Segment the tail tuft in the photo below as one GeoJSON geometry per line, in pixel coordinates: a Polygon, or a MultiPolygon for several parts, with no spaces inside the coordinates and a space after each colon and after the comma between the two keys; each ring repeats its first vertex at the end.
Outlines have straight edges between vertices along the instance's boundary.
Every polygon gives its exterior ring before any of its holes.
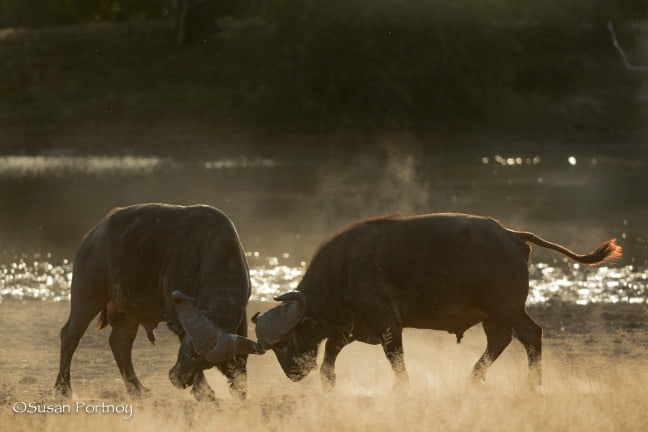
{"type": "Polygon", "coordinates": [[[616,238],[613,238],[600,245],[592,254],[595,258],[593,263],[601,262],[607,260],[612,260],[620,258],[622,255],[622,247],[616,244],[616,238]]]}

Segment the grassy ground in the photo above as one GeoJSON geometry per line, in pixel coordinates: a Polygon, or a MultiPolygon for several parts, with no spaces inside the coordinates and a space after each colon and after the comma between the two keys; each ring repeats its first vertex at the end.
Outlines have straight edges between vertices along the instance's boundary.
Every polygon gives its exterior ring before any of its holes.
{"type": "MultiPolygon", "coordinates": [[[[0,327],[5,335],[0,350],[0,425],[3,429],[60,431],[82,428],[103,431],[126,428],[141,431],[169,430],[178,428],[244,430],[412,430],[485,431],[506,430],[579,431],[646,430],[648,423],[644,410],[648,372],[644,360],[648,353],[647,310],[645,305],[598,305],[582,306],[556,305],[531,309],[530,313],[544,328],[544,385],[540,392],[529,392],[526,383],[526,357],[520,344],[514,341],[489,371],[485,386],[472,386],[469,379],[470,369],[485,347],[485,338],[479,325],[468,332],[461,344],[457,345],[453,336],[443,332],[406,330],[404,335],[405,355],[411,381],[406,389],[393,389],[393,375],[379,347],[353,343],[341,353],[337,364],[338,386],[330,394],[322,391],[317,370],[300,383],[292,383],[282,373],[272,353],[251,357],[249,363],[249,398],[243,404],[230,399],[223,377],[216,371],[208,371],[206,376],[219,397],[219,404],[194,402],[188,392],[175,389],[167,379],[167,370],[175,361],[177,342],[167,329],[159,329],[157,346],[149,346],[142,331],[135,343],[134,364],[143,383],[153,391],[145,400],[132,400],[127,397],[108,347],[107,332],[90,329],[82,340],[72,365],[72,383],[76,397],[70,402],[52,398],[51,391],[57,368],[59,343],[58,332],[68,313],[69,304],[3,302],[0,306],[0,327]],[[129,421],[114,413],[73,412],[76,402],[89,404],[128,405],[134,410],[129,421]],[[71,404],[73,413],[65,414],[39,414],[15,413],[22,402],[40,404],[71,404]]],[[[260,304],[250,304],[250,312],[268,307],[260,304]]]]}

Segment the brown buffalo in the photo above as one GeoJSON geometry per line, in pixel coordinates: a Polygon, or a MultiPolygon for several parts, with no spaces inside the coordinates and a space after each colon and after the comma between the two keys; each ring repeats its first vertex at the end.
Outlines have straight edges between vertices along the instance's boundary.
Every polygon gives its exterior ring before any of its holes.
{"type": "Polygon", "coordinates": [[[531,250],[530,243],[559,252],[581,263],[592,265],[621,256],[621,249],[611,238],[589,254],[579,255],[557,244],[546,241],[531,233],[507,229],[493,219],[461,214],[432,214],[412,217],[392,216],[361,221],[343,229],[320,247],[296,290],[275,298],[284,303],[255,318],[257,338],[262,347],[272,349],[289,379],[300,380],[314,368],[318,346],[323,339],[327,339],[321,372],[324,385],[333,385],[335,380],[334,363],[341,349],[352,341],[381,345],[398,379],[408,380],[403,355],[402,329],[406,327],[445,330],[456,335],[458,342],[469,327],[481,322],[487,338],[486,350],[473,368],[473,377],[482,380],[487,369],[516,336],[526,349],[530,371],[530,383],[535,387],[541,383],[541,346],[542,328],[528,316],[525,305],[529,289],[527,264],[531,250]]]}
{"type": "Polygon", "coordinates": [[[186,207],[156,204],[147,204],[113,210],[85,236],[75,257],[71,290],[71,309],[69,318],[61,331],[60,369],[54,387],[61,396],[71,395],[70,374],[71,359],[83,334],[93,318],[100,313],[98,325],[102,328],[110,324],[112,328],[109,343],[128,392],[137,395],[146,390],[137,378],[131,360],[132,345],[140,325],[144,327],[150,341],[155,342],[154,330],[160,321],[166,321],[170,329],[178,335],[181,343],[176,364],[169,372],[170,381],[179,388],[191,386],[195,398],[213,399],[214,393],[205,380],[203,370],[215,366],[226,375],[233,393],[244,399],[246,391],[246,362],[248,354],[261,352],[256,342],[247,339],[246,306],[250,293],[248,268],[235,227],[225,214],[209,206],[186,207]]]}

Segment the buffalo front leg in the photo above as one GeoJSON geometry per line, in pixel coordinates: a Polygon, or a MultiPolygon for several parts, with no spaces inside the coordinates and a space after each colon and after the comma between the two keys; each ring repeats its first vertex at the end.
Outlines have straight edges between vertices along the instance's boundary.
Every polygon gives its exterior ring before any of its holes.
{"type": "Polygon", "coordinates": [[[395,303],[386,299],[376,298],[374,302],[369,302],[363,305],[363,314],[369,328],[378,341],[379,341],[397,379],[397,385],[406,384],[409,380],[404,361],[404,355],[402,339],[402,322],[398,308],[395,303]]]}
{"type": "Polygon", "coordinates": [[[404,354],[402,340],[402,329],[399,327],[395,328],[387,327],[381,334],[379,338],[381,344],[384,352],[389,362],[397,380],[397,385],[409,383],[409,379],[404,360],[404,354]]]}
{"type": "Polygon", "coordinates": [[[475,381],[484,381],[486,372],[491,365],[499,356],[510,343],[512,339],[512,330],[510,326],[499,323],[491,319],[487,319],[482,322],[482,325],[487,337],[487,345],[486,350],[474,366],[472,376],[475,381]]]}
{"type": "Polygon", "coordinates": [[[245,400],[247,395],[247,369],[246,371],[247,356],[237,356],[226,362],[217,365],[217,367],[226,377],[228,381],[230,394],[231,396],[240,400],[245,400]]]}
{"type": "Polygon", "coordinates": [[[335,367],[335,362],[341,350],[352,341],[347,334],[333,336],[327,339],[323,361],[320,370],[320,376],[324,390],[329,391],[335,387],[336,380],[335,367]]]}
{"type": "MultiPolygon", "coordinates": [[[[239,400],[245,400],[247,396],[247,354],[233,357],[232,359],[217,365],[217,368],[224,374],[228,381],[230,396],[239,400]]],[[[248,330],[247,315],[245,311],[243,311],[239,325],[236,331],[237,335],[247,338],[248,330]]]]}
{"type": "Polygon", "coordinates": [[[136,375],[131,360],[132,348],[139,326],[138,322],[124,315],[120,315],[111,323],[112,329],[109,339],[109,343],[114,357],[129,394],[136,396],[140,396],[144,393],[149,393],[149,390],[142,385],[136,375]]]}
{"type": "Polygon", "coordinates": [[[191,393],[197,401],[204,402],[212,402],[216,400],[215,392],[213,390],[209,385],[204,375],[204,373],[201,369],[201,371],[197,372],[194,378],[191,393]]]}
{"type": "Polygon", "coordinates": [[[381,343],[386,356],[399,383],[405,383],[409,382],[409,379],[404,360],[404,354],[402,340],[402,334],[400,329],[396,332],[392,333],[392,329],[388,329],[385,338],[381,337],[381,343]]]}

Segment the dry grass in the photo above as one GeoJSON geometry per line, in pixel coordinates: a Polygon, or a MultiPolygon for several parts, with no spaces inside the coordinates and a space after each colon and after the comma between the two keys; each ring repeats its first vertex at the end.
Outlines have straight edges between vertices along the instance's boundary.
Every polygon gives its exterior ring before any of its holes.
{"type": "Polygon", "coordinates": [[[328,394],[322,390],[317,372],[294,384],[284,377],[272,354],[250,358],[249,398],[241,403],[230,398],[223,378],[215,371],[208,371],[207,376],[220,400],[218,404],[194,402],[188,392],[174,389],[165,375],[174,361],[177,344],[168,330],[160,329],[158,346],[148,347],[143,334],[135,341],[134,362],[141,379],[152,391],[152,396],[143,400],[128,400],[108,348],[106,332],[89,331],[82,341],[72,367],[75,400],[69,402],[74,410],[75,401],[133,405],[133,415],[129,421],[116,414],[14,414],[11,407],[17,402],[63,403],[51,398],[51,388],[56,374],[58,351],[57,333],[67,314],[67,304],[27,304],[3,303],[0,319],[3,337],[0,361],[0,428],[4,430],[125,430],[157,431],[193,428],[200,430],[398,430],[489,431],[512,430],[573,431],[648,430],[645,394],[648,387],[646,306],[636,306],[631,314],[612,315],[590,308],[560,309],[560,320],[546,311],[536,311],[536,318],[545,325],[545,380],[541,392],[529,392],[526,383],[526,358],[521,346],[515,340],[491,369],[483,386],[472,385],[468,379],[470,369],[484,348],[485,339],[479,326],[470,330],[459,346],[452,336],[441,332],[407,330],[405,334],[405,353],[411,381],[406,388],[396,388],[389,365],[378,347],[354,343],[342,352],[337,364],[338,387],[328,394]],[[40,316],[40,322],[27,321],[26,316],[40,316]]]}

